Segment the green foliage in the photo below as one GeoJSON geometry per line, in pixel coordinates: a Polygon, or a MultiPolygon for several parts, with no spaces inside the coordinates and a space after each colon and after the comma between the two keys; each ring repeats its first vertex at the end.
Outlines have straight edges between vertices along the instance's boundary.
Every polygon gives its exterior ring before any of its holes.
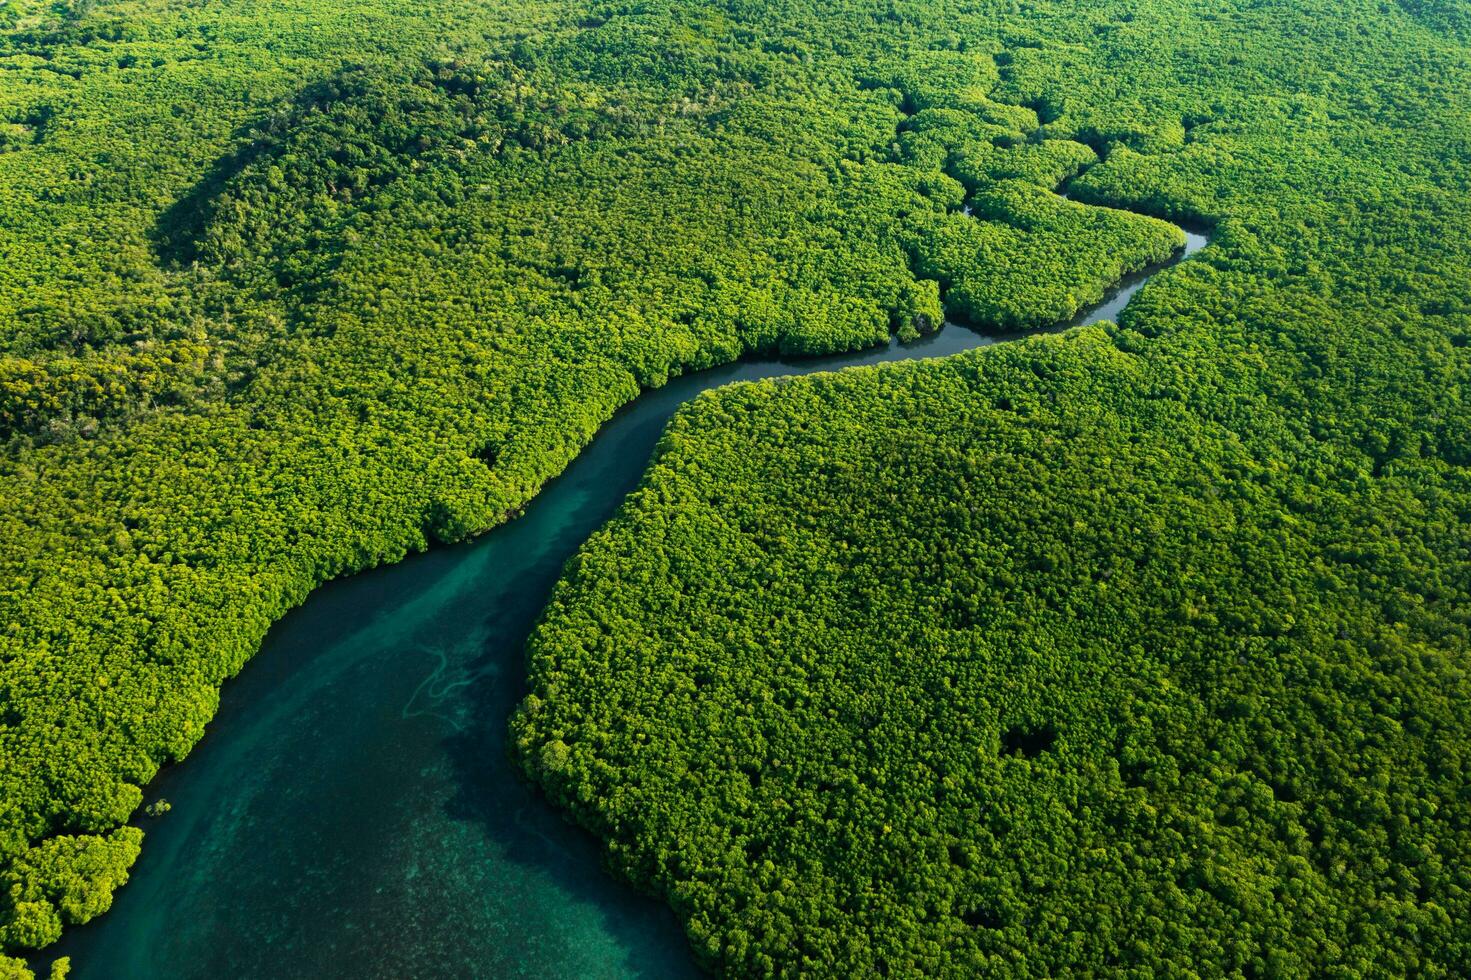
{"type": "Polygon", "coordinates": [[[181,342],[167,345],[143,344],[139,348],[112,356],[50,357],[39,360],[0,356],[0,435],[20,435],[42,441],[61,441],[74,434],[94,436],[103,420],[112,421],[162,405],[177,404],[195,396],[205,382],[205,359],[209,350],[200,343],[181,342]]]}
{"type": "MultiPolygon", "coordinates": [[[[945,274],[968,284],[943,303],[998,328],[1065,317],[1124,270],[1149,262],[1175,243],[1150,221],[1072,206],[1028,224],[1022,206],[991,221],[962,214],[967,189],[945,170],[894,151],[907,129],[904,89],[852,77],[831,52],[819,66],[768,43],[769,28],[678,4],[603,11],[593,23],[558,10],[346,8],[326,25],[286,8],[263,11],[104,7],[67,25],[6,35],[6,51],[30,65],[31,90],[7,89],[9,119],[36,121],[36,140],[0,157],[7,253],[22,257],[0,281],[0,421],[11,446],[0,468],[0,608],[10,628],[0,635],[0,750],[0,868],[61,835],[104,835],[129,817],[158,766],[187,754],[216,708],[218,686],[242,666],[271,622],[323,580],[483,531],[512,516],[638,389],[754,351],[832,352],[930,332],[945,318],[939,281],[916,267],[916,254],[936,227],[1079,262],[1076,267],[1011,265],[982,287],[975,256],[951,247],[945,274]],[[452,15],[466,39],[446,47],[437,18],[452,15]],[[299,90],[287,83],[292,65],[312,67],[299,90]],[[326,29],[337,41],[329,59],[313,38],[326,29]],[[199,36],[217,39],[200,68],[199,36]]],[[[47,891],[13,910],[12,947],[49,942],[61,915],[47,891]]],[[[1032,190],[1041,194],[1092,152],[1041,144],[1032,190]]],[[[1007,144],[1037,129],[1029,110],[983,108],[1007,144]]],[[[977,194],[996,182],[965,172],[977,194]]]]}
{"type": "Polygon", "coordinates": [[[0,932],[0,943],[12,948],[38,948],[59,939],[63,924],[82,924],[106,911],[111,904],[113,890],[128,881],[128,870],[139,853],[143,834],[135,828],[122,827],[104,836],[67,836],[51,837],[17,857],[0,876],[0,904],[6,924],[0,932]]]}
{"type": "Polygon", "coordinates": [[[22,959],[0,955],[0,980],[34,980],[34,975],[22,959]]]}
{"type": "Polygon", "coordinates": [[[1269,3],[1205,8],[1182,0],[1081,4],[559,2],[470,4],[462,0],[0,6],[0,943],[11,950],[49,942],[63,923],[96,913],[138,842],[123,826],[163,763],[186,756],[265,629],[321,581],[480,532],[514,515],[622,403],[674,376],[754,352],[836,352],[932,331],[947,311],[986,329],[1064,321],[1122,273],[1156,261],[1179,244],[1174,228],[1142,215],[1218,222],[1217,246],[1147,289],[1114,329],[952,364],[705,400],[665,447],[703,464],[720,447],[738,450],[723,472],[746,524],[722,515],[713,491],[690,497],[676,566],[722,581],[753,536],[785,536],[740,629],[718,621],[742,594],[679,621],[643,561],[662,561],[642,538],[604,539],[627,556],[604,622],[580,625],[596,655],[560,636],[569,592],[539,641],[540,707],[523,718],[529,765],[674,901],[702,950],[732,970],[821,962],[973,970],[1030,956],[1037,972],[1102,957],[1291,971],[1337,963],[1345,973],[1378,948],[1391,971],[1428,972],[1467,956],[1454,695],[1466,629],[1469,296],[1465,42],[1454,4],[1269,3]],[[1129,755],[1162,765],[1164,803],[1113,798],[1112,782],[1040,780],[1012,820],[1047,826],[1037,864],[1006,864],[999,841],[1009,830],[975,819],[995,839],[955,837],[956,870],[941,874],[930,798],[885,795],[878,778],[934,789],[934,778],[902,766],[944,761],[956,813],[991,812],[985,776],[1064,758],[1108,770],[1104,742],[1127,733],[1129,755]],[[833,725],[885,724],[838,679],[807,691],[779,646],[724,647],[752,634],[795,649],[820,639],[884,703],[893,760],[867,742],[832,772],[838,783],[786,781],[836,737],[833,725]],[[871,645],[836,626],[815,633],[802,599],[838,559],[836,512],[865,546],[871,645]],[[679,727],[705,681],[676,680],[680,648],[745,655],[729,668],[758,721],[703,719],[698,740],[679,727]],[[581,660],[640,648],[671,709],[647,722],[617,705],[625,681],[581,660]],[[939,678],[891,652],[918,648],[989,706],[947,714],[956,735],[923,726],[939,678]],[[1134,556],[1136,584],[1118,600],[1082,602],[1081,556],[1134,556]],[[936,622],[970,636],[1007,611],[1012,675],[947,636],[927,637],[936,622]],[[674,786],[629,763],[635,745],[710,747],[674,786]],[[736,838],[712,810],[711,782],[759,791],[736,838]],[[858,799],[810,847],[847,856],[824,872],[801,835],[815,817],[797,808],[858,799]],[[1070,925],[1042,917],[1039,895],[1077,883],[1070,925]],[[765,728],[794,698],[813,711],[800,739],[765,728]],[[1192,494],[1220,521],[1211,547],[1178,537],[1198,530],[1192,494]],[[965,575],[935,577],[935,548],[954,548],[965,575]],[[1128,693],[1151,720],[1149,732],[1115,717],[1128,693]],[[1260,787],[1290,787],[1301,813],[1276,810],[1260,787]],[[825,456],[818,436],[855,438],[850,460],[825,456]],[[1109,687],[1099,664],[1160,688],[1109,687]],[[809,418],[811,391],[854,390],[809,418]],[[818,487],[840,462],[864,479],[818,487]],[[1056,741],[1035,760],[1000,751],[1056,741]]]}
{"type": "Polygon", "coordinates": [[[1468,96],[1467,50],[1429,4],[1410,22],[1388,5],[1261,5],[1202,9],[1160,2],[1017,17],[990,35],[948,11],[954,42],[893,76],[905,114],[890,156],[964,183],[979,225],[928,212],[910,248],[917,272],[948,285],[947,305],[988,321],[1029,325],[1057,318],[1072,275],[1106,278],[1113,247],[1128,245],[1132,262],[1169,250],[1170,233],[1144,218],[1059,201],[1045,190],[1064,180],[1072,201],[1217,223],[1213,247],[1151,282],[1116,324],[983,349],[957,358],[728,388],[699,398],[671,423],[643,486],[571,564],[531,642],[532,692],[511,724],[524,770],[608,844],[615,867],[670,899],[704,962],[724,974],[1095,976],[1459,976],[1471,958],[1471,798],[1465,749],[1471,729],[1471,485],[1465,439],[1471,417],[1471,141],[1464,116],[1445,111],[1468,96]],[[1041,284],[1010,295],[1004,283],[1023,269],[1045,269],[1041,284]],[[1069,252],[1082,237],[1111,243],[1094,254],[1069,252]]]}
{"type": "MultiPolygon", "coordinates": [[[[726,973],[1065,975],[1109,971],[1321,974],[1380,966],[1389,974],[1450,975],[1467,950],[1467,893],[1453,871],[1469,845],[1463,738],[1471,723],[1464,626],[1413,615],[1351,548],[1374,511],[1347,486],[1324,485],[1189,409],[1191,398],[1160,398],[1147,365],[1116,347],[1114,331],[1092,327],[1057,341],[1029,341],[944,360],[730,388],[698,400],[672,422],[645,485],[573,563],[531,645],[534,691],[512,725],[526,770],[609,843],[620,868],[670,896],[707,963],[726,973]],[[1350,526],[1308,520],[1319,508],[1350,526]]],[[[1461,535],[1443,513],[1429,524],[1461,535]]]]}
{"type": "Polygon", "coordinates": [[[975,221],[939,220],[920,232],[913,243],[917,271],[948,287],[947,299],[954,315],[968,322],[1015,332],[1067,321],[1076,310],[1102,300],[1106,286],[1128,274],[1164,260],[1184,244],[1180,231],[1165,222],[1125,212],[1070,204],[1030,182],[1007,180],[993,184],[970,198],[975,221]],[[1015,282],[1036,278],[1037,286],[1017,292],[1015,282]]]}

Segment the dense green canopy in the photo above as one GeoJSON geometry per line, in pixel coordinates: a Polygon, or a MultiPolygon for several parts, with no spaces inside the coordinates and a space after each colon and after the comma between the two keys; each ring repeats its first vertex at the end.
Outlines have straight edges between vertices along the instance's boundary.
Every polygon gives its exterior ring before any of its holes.
{"type": "Polygon", "coordinates": [[[945,312],[1002,330],[1056,322],[1179,243],[1174,227],[1140,214],[1216,223],[1217,245],[1145,290],[1118,329],[1026,344],[953,363],[707,398],[677,426],[647,493],[581,566],[536,642],[539,698],[519,723],[531,768],[615,844],[629,872],[672,895],[711,962],[754,972],[812,955],[831,965],[970,969],[988,955],[1039,973],[1085,968],[1113,936],[1143,968],[1189,953],[1225,972],[1380,962],[1388,971],[1430,972],[1466,959],[1464,766],[1471,409],[1463,403],[1471,322],[1467,3],[1267,3],[824,0],[577,2],[13,0],[0,9],[0,950],[32,949],[104,909],[140,845],[125,825],[159,766],[186,755],[269,624],[323,580],[488,529],[514,514],[640,388],[753,351],[835,352],[935,329],[945,312]],[[685,656],[696,649],[759,712],[687,722],[705,701],[685,656]],[[838,594],[867,604],[817,628],[814,608],[845,551],[857,570],[838,594]],[[999,830],[997,766],[1047,773],[999,830]],[[716,802],[737,778],[754,796],[744,838],[716,802]],[[689,771],[644,769],[633,745],[690,752],[689,771]],[[670,679],[658,713],[636,711],[645,670],[670,679]],[[950,878],[932,870],[957,812],[966,816],[950,878]],[[1071,926],[1038,917],[1044,884],[1066,892],[1071,926]],[[920,717],[943,676],[967,697],[920,717]],[[839,744],[830,774],[804,790],[811,760],[839,744]],[[836,808],[811,835],[795,799],[836,808]],[[698,609],[666,605],[674,574],[698,609]],[[812,722],[767,754],[801,709],[812,722]],[[688,541],[661,538],[668,521],[690,521],[688,541]],[[811,658],[829,679],[791,681],[811,658]]]}
{"type": "MultiPolygon", "coordinates": [[[[384,4],[111,4],[4,9],[0,203],[0,622],[0,947],[34,947],[101,910],[134,852],[112,850],[122,867],[92,872],[55,840],[110,841],[161,764],[187,754],[216,708],[218,685],[242,666],[271,622],[323,580],[488,528],[512,515],[639,388],[755,350],[836,351],[936,329],[943,317],[936,277],[955,282],[970,316],[1010,327],[1064,317],[1121,273],[1169,253],[1177,233],[1159,221],[1056,202],[1045,190],[1095,160],[1094,150],[1039,131],[1032,111],[985,101],[986,135],[1009,147],[989,165],[966,135],[967,116],[919,121],[920,105],[942,110],[957,98],[923,87],[940,73],[993,85],[994,61],[941,50],[918,75],[913,57],[847,62],[835,34],[814,54],[790,46],[826,12],[657,5],[588,9],[570,5],[384,4]],[[102,900],[68,904],[57,898],[72,871],[97,881],[102,900]],[[961,211],[967,185],[996,197],[984,223],[961,211]]],[[[865,33],[873,12],[851,11],[844,34],[865,33]]]]}
{"type": "MultiPolygon", "coordinates": [[[[1041,126],[1022,143],[1070,158],[1069,139],[1108,153],[1070,187],[1074,198],[1217,222],[1214,246],[1151,282],[1119,322],[935,361],[729,388],[700,397],[673,421],[643,486],[570,566],[531,645],[532,694],[513,724],[525,770],[609,844],[615,867],[670,899],[707,964],[729,974],[1092,976],[1461,976],[1471,961],[1471,677],[1471,120],[1467,4],[1146,4],[1021,11],[1000,30],[996,81],[966,86],[938,71],[917,71],[905,146],[934,131],[940,146],[911,153],[963,178],[982,165],[975,213],[1016,229],[1058,207],[1036,192],[1040,157],[997,167],[1018,145],[988,133],[998,101],[1036,110],[1041,126]]],[[[942,267],[994,231],[944,225],[914,268],[951,286],[945,300],[960,309],[997,288],[990,275],[1049,253],[1003,244],[970,279],[942,267]]],[[[947,20],[963,63],[989,36],[964,17],[947,20]]]]}

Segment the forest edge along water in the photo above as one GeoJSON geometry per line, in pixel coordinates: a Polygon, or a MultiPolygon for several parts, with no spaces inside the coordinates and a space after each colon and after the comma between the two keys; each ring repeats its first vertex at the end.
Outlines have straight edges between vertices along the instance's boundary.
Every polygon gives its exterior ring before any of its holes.
{"type": "MultiPolygon", "coordinates": [[[[352,976],[480,976],[673,977],[698,973],[673,912],[602,872],[599,842],[568,822],[516,773],[506,753],[506,720],[525,692],[523,644],[565,563],[635,487],[669,416],[698,392],[730,383],[954,354],[1010,339],[948,324],[919,340],[825,357],[750,359],[677,378],[640,396],[612,419],[578,458],[512,521],[472,542],[428,552],[326,585],[277,624],[247,668],[225,687],[217,717],[186,763],[167,769],[147,789],[146,800],[168,799],[173,810],[160,819],[138,818],[148,835],[142,854],[109,913],[69,933],[37,963],[70,955],[74,978],[352,976]]],[[[1169,261],[1123,279],[1103,301],[1053,331],[1114,317],[1149,277],[1209,244],[1204,229],[1184,229],[1185,245],[1169,261]]]]}

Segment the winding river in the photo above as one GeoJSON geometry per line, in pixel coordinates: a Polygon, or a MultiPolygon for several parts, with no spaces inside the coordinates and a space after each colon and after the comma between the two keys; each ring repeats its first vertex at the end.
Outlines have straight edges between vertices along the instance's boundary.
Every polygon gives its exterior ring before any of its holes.
{"type": "MultiPolygon", "coordinates": [[[[147,795],[172,801],[172,813],[144,824],[149,836],[129,884],[118,893],[111,913],[70,932],[50,955],[72,955],[76,980],[304,977],[670,977],[696,974],[682,931],[662,903],[636,894],[601,870],[598,844],[568,823],[512,772],[505,749],[506,718],[524,693],[523,642],[565,562],[635,486],[667,419],[684,402],[705,389],[739,381],[956,353],[1002,340],[951,324],[920,341],[826,358],[747,361],[680,378],[642,396],[608,423],[589,448],[514,521],[469,544],[430,551],[397,564],[329,584],[278,623],[246,670],[225,688],[219,714],[187,762],[162,774],[147,795]]],[[[1155,269],[1131,278],[1075,323],[1113,318],[1155,269]]],[[[1207,244],[1204,236],[1187,232],[1186,256],[1207,244]]]]}

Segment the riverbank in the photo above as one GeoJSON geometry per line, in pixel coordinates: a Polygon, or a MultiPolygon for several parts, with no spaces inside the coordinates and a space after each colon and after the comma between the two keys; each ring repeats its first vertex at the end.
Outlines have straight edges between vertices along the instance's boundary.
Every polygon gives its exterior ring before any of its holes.
{"type": "MultiPolygon", "coordinates": [[[[953,324],[920,340],[829,357],[751,360],[677,378],[623,408],[563,474],[547,485],[518,518],[471,543],[439,549],[325,586],[273,628],[260,652],[224,691],[219,714],[188,761],[165,772],[148,792],[174,804],[166,818],[145,822],[149,843],[109,914],[66,935],[48,956],[71,955],[78,980],[269,975],[462,975],[511,975],[534,962],[540,975],[654,977],[687,975],[695,969],[677,924],[667,909],[600,872],[599,845],[566,821],[512,771],[505,748],[505,721],[525,691],[522,645],[567,559],[635,487],[669,416],[701,391],[737,382],[955,354],[1006,340],[953,324]]],[[[1079,319],[1092,323],[1116,308],[1117,292],[1079,319]]],[[[1188,232],[1177,262],[1206,245],[1205,237],[1188,232]]]]}

